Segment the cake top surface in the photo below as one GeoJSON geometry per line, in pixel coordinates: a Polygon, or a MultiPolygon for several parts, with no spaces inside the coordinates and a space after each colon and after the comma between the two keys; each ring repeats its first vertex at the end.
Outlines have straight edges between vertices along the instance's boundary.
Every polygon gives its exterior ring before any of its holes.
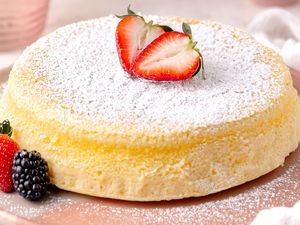
{"type": "MultiPolygon", "coordinates": [[[[273,77],[271,65],[258,60],[257,59],[263,50],[253,39],[244,32],[230,26],[207,22],[191,24],[194,39],[204,58],[206,81],[199,75],[187,80],[172,82],[155,82],[129,77],[120,65],[115,42],[115,32],[119,19],[112,16],[73,24],[59,29],[53,33],[44,37],[27,49],[17,63],[21,64],[26,67],[30,75],[25,82],[34,82],[36,88],[25,91],[31,95],[39,95],[46,103],[54,100],[59,103],[54,106],[72,110],[79,115],[84,115],[94,120],[99,118],[109,121],[123,123],[133,122],[142,126],[154,122],[161,124],[175,124],[179,128],[188,126],[204,126],[236,120],[249,116],[258,111],[264,110],[272,104],[272,99],[277,98],[281,93],[284,76],[273,77]]],[[[181,23],[171,19],[148,15],[147,20],[151,19],[158,23],[169,25],[175,30],[181,31],[181,23]]],[[[27,86],[23,82],[22,87],[27,86]]]]}

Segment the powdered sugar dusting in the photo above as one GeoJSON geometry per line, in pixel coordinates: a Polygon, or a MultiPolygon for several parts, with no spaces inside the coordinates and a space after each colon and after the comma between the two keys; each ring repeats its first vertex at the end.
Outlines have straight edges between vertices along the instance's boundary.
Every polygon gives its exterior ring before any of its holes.
{"type": "MultiPolygon", "coordinates": [[[[255,59],[260,50],[254,40],[246,35],[241,43],[234,35],[240,35],[238,30],[224,25],[216,29],[207,24],[192,24],[192,28],[194,40],[198,41],[198,46],[204,57],[206,75],[207,79],[203,80],[200,75],[188,80],[176,82],[151,82],[135,78],[129,78],[120,65],[115,44],[115,29],[119,20],[113,16],[103,18],[75,24],[62,28],[43,38],[27,50],[20,59],[24,66],[27,62],[32,69],[31,76],[27,79],[35,80],[35,89],[25,92],[36,96],[38,91],[43,92],[44,102],[55,99],[62,105],[78,114],[82,114],[95,119],[101,118],[108,121],[125,123],[132,122],[142,126],[154,121],[160,124],[160,129],[168,129],[161,124],[166,125],[170,123],[182,129],[190,125],[203,126],[239,119],[269,107],[273,99],[281,94],[281,85],[284,76],[271,77],[271,69],[269,65],[259,62],[255,59]],[[44,79],[39,79],[42,75],[44,79]]],[[[177,30],[181,30],[181,23],[150,15],[147,19],[151,19],[157,22],[169,25],[177,30]]]]}

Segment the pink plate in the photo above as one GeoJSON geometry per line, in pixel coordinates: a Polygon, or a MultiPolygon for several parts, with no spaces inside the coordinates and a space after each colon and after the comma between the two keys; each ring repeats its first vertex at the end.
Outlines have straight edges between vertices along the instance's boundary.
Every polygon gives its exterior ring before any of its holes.
{"type": "MultiPolygon", "coordinates": [[[[259,211],[263,209],[279,206],[293,206],[300,198],[300,147],[288,157],[283,166],[270,173],[255,180],[222,192],[204,197],[184,199],[183,200],[143,203],[122,201],[90,197],[63,191],[53,188],[48,196],[40,202],[30,202],[23,199],[16,193],[8,194],[0,193],[0,225],[36,225],[40,224],[55,225],[108,224],[237,224],[241,225],[250,223],[259,211]]],[[[300,72],[291,71],[293,75],[295,87],[300,88],[300,72]]]]}

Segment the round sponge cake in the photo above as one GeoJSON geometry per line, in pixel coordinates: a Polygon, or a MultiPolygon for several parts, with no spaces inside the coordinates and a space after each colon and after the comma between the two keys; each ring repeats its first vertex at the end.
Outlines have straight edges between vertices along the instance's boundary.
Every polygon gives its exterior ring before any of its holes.
{"type": "MultiPolygon", "coordinates": [[[[151,82],[131,77],[125,73],[120,65],[115,44],[115,30],[119,20],[112,15],[104,18],[73,24],[59,29],[53,33],[42,38],[28,48],[18,60],[11,71],[7,88],[1,101],[0,110],[1,119],[8,118],[14,127],[14,138],[22,147],[31,150],[38,150],[49,163],[51,182],[62,189],[90,195],[126,200],[151,201],[177,199],[194,196],[201,196],[220,191],[243,183],[265,174],[283,164],[285,157],[296,148],[300,139],[300,104],[288,70],[279,56],[271,50],[257,43],[245,32],[233,27],[212,22],[189,20],[193,33],[193,39],[198,42],[198,47],[204,57],[206,80],[199,75],[187,80],[174,82],[151,82]]],[[[146,20],[151,19],[158,23],[169,25],[177,30],[181,30],[181,19],[150,16],[146,20]]]]}

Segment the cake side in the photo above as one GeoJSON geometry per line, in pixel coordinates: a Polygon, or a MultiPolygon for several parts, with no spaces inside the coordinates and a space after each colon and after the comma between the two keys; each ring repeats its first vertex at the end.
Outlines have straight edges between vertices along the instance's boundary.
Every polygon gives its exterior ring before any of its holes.
{"type": "Polygon", "coordinates": [[[8,116],[15,122],[16,126],[22,127],[24,120],[31,122],[32,129],[17,130],[15,137],[23,146],[29,149],[38,149],[48,161],[52,183],[63,189],[96,196],[129,200],[150,201],[178,199],[186,197],[205,195],[229,188],[256,178],[282,165],[286,156],[297,147],[300,138],[299,125],[299,99],[291,94],[288,98],[293,100],[282,105],[281,110],[276,119],[260,124],[253,124],[253,126],[261,126],[264,131],[258,132],[254,129],[250,131],[231,135],[206,144],[200,144],[196,147],[172,152],[166,151],[162,148],[147,152],[143,151],[130,152],[125,149],[112,149],[100,147],[93,142],[85,140],[70,139],[63,136],[57,139],[49,139],[45,136],[41,136],[37,131],[44,127],[51,131],[58,129],[44,124],[35,125],[34,118],[26,117],[20,117],[20,113],[11,111],[8,116]]]}

